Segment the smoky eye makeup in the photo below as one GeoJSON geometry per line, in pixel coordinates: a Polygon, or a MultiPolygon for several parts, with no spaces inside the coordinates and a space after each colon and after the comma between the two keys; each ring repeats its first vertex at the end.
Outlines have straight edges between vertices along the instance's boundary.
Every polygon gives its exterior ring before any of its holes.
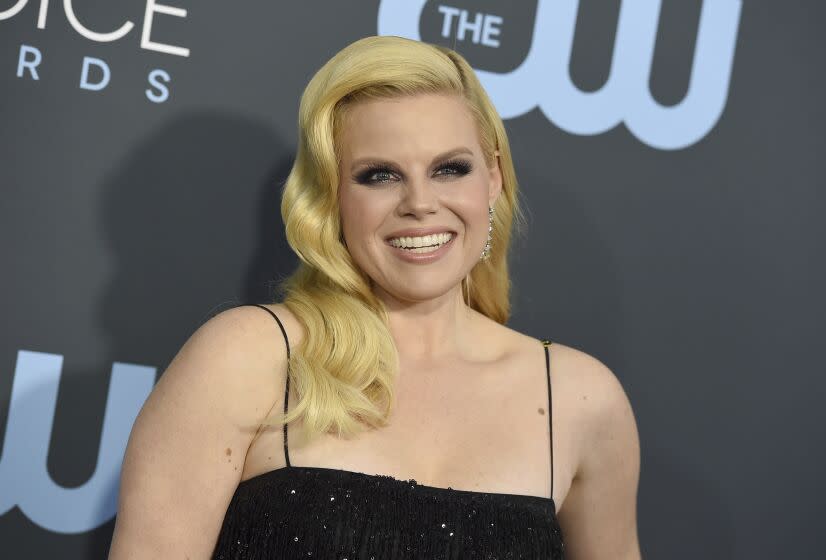
{"type": "MultiPolygon", "coordinates": [[[[385,164],[378,163],[374,164],[368,164],[365,168],[353,175],[353,180],[357,183],[365,185],[377,185],[392,182],[395,178],[403,175],[394,168],[385,164]]],[[[438,177],[451,176],[456,176],[461,177],[470,173],[473,169],[473,164],[468,160],[460,158],[446,160],[439,164],[434,171],[434,175],[438,177]]]]}
{"type": "Polygon", "coordinates": [[[368,185],[384,183],[389,181],[386,179],[376,179],[376,176],[383,177],[391,176],[397,174],[395,170],[388,166],[380,164],[369,164],[364,168],[353,176],[354,181],[359,184],[368,185]]]}

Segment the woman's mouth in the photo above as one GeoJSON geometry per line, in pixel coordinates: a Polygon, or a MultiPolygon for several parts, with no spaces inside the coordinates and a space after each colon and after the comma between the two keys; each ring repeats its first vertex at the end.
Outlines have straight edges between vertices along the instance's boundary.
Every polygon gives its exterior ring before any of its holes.
{"type": "Polygon", "coordinates": [[[400,237],[388,239],[388,243],[394,247],[413,253],[429,253],[437,250],[442,246],[450,242],[455,235],[450,232],[414,237],[400,237]]]}
{"type": "Polygon", "coordinates": [[[387,240],[388,245],[394,248],[394,253],[401,258],[410,262],[424,263],[433,261],[437,259],[448,250],[457,235],[452,232],[442,232],[433,234],[421,236],[414,236],[394,237],[387,240]]]}

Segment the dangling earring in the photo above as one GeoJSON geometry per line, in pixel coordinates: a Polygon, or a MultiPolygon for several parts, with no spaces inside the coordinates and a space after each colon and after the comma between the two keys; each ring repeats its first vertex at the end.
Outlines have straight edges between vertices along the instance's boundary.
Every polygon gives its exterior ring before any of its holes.
{"type": "Polygon", "coordinates": [[[480,260],[485,261],[489,260],[491,246],[493,223],[493,210],[492,206],[489,206],[489,223],[488,234],[487,238],[486,243],[480,257],[480,260]]]}

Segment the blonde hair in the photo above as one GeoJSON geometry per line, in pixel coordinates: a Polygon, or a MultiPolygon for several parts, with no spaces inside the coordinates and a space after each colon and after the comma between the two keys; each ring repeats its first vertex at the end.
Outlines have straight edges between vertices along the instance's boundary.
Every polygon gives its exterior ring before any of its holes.
{"type": "Polygon", "coordinates": [[[376,36],[359,39],[334,55],[310,80],[300,100],[297,155],[284,187],[281,208],[288,243],[301,260],[296,271],[280,286],[284,302],[306,330],[303,340],[291,353],[290,378],[300,399],[286,416],[280,412],[269,418],[279,424],[303,417],[307,439],[327,432],[349,437],[367,428],[386,427],[391,410],[398,359],[383,303],[371,291],[369,278],[356,266],[342,240],[338,203],[339,161],[338,138],[348,106],[361,100],[430,93],[462,95],[476,122],[481,146],[487,161],[493,166],[498,149],[503,188],[495,204],[490,259],[477,263],[461,285],[466,305],[503,325],[510,315],[510,284],[507,257],[514,221],[522,222],[517,201],[517,183],[504,125],[469,64],[455,50],[395,36],[376,36]]]}

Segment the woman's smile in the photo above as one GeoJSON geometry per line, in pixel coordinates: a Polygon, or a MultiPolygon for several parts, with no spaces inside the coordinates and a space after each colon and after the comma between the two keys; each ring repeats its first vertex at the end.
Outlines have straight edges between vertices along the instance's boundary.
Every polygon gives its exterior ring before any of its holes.
{"type": "Polygon", "coordinates": [[[453,232],[444,232],[430,235],[411,237],[393,237],[387,240],[387,245],[391,248],[391,252],[396,256],[405,261],[420,264],[427,264],[440,259],[453,246],[453,242],[456,236],[453,232]]]}

